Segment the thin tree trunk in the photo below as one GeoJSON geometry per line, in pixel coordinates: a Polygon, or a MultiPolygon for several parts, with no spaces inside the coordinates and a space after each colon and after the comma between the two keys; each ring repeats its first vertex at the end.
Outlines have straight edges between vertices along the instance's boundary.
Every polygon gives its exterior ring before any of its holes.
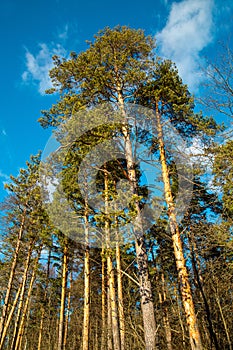
{"type": "Polygon", "coordinates": [[[2,311],[2,314],[0,324],[0,339],[1,341],[4,324],[6,320],[6,319],[8,308],[9,301],[14,277],[20,249],[24,228],[26,216],[26,208],[25,208],[22,215],[23,215],[20,228],[18,233],[17,242],[16,246],[12,263],[11,270],[8,283],[6,294],[2,311]]]}
{"type": "Polygon", "coordinates": [[[105,350],[106,346],[106,297],[105,278],[105,261],[104,248],[102,248],[102,260],[101,258],[102,263],[101,272],[102,272],[101,276],[102,280],[101,298],[102,308],[102,324],[101,343],[101,350],[105,350]]]}
{"type": "Polygon", "coordinates": [[[125,350],[125,323],[124,314],[123,295],[122,277],[121,268],[121,262],[120,249],[118,240],[117,239],[116,246],[116,257],[117,277],[118,297],[119,322],[120,328],[121,350],[125,350]]]}
{"type": "Polygon", "coordinates": [[[208,323],[208,328],[210,336],[211,344],[211,348],[212,346],[212,342],[214,342],[215,349],[218,350],[220,349],[218,343],[217,337],[215,332],[213,326],[210,308],[205,293],[203,285],[203,279],[201,274],[201,270],[200,261],[199,263],[197,248],[195,240],[192,231],[188,236],[189,241],[190,245],[192,264],[195,276],[196,276],[197,282],[200,292],[201,295],[203,299],[206,315],[208,323]]]}
{"type": "Polygon", "coordinates": [[[30,283],[29,286],[26,300],[24,306],[20,323],[19,328],[18,334],[14,350],[18,350],[22,341],[22,338],[24,333],[25,321],[27,316],[27,312],[30,300],[33,287],[35,279],[38,266],[38,262],[39,260],[42,247],[40,247],[37,257],[35,261],[33,270],[30,283]]]}
{"type": "Polygon", "coordinates": [[[44,299],[43,297],[44,304],[42,307],[41,312],[41,316],[39,332],[38,343],[37,350],[41,350],[42,341],[43,329],[44,324],[45,310],[45,305],[47,298],[49,282],[50,272],[50,267],[51,255],[51,251],[49,248],[48,257],[47,265],[46,280],[46,286],[44,294],[44,299]]]}
{"type": "Polygon", "coordinates": [[[0,349],[2,349],[6,336],[7,332],[13,316],[15,310],[18,303],[18,302],[22,287],[22,282],[19,287],[16,295],[12,306],[7,318],[5,322],[4,328],[2,334],[0,345],[0,349]]]}
{"type": "Polygon", "coordinates": [[[104,178],[105,200],[105,216],[106,214],[105,223],[106,242],[107,250],[107,265],[108,279],[109,295],[111,307],[112,326],[112,330],[114,350],[121,350],[120,347],[120,342],[119,323],[117,306],[116,299],[115,281],[114,274],[112,259],[112,254],[111,256],[112,251],[110,248],[110,233],[109,220],[108,213],[109,215],[108,204],[108,200],[109,195],[108,190],[108,176],[106,170],[104,173],[104,178]]]}
{"type": "Polygon", "coordinates": [[[88,221],[87,212],[84,217],[85,221],[85,239],[86,243],[84,261],[84,309],[83,330],[83,350],[89,350],[89,336],[90,314],[90,261],[89,242],[88,221]]]}
{"type": "Polygon", "coordinates": [[[166,294],[164,277],[164,273],[162,271],[161,276],[161,291],[159,291],[159,299],[161,307],[163,314],[163,321],[166,339],[167,347],[168,350],[172,350],[172,337],[169,319],[168,316],[168,312],[166,304],[167,299],[166,294]]]}
{"type": "Polygon", "coordinates": [[[25,266],[23,278],[22,285],[18,307],[15,324],[12,341],[11,346],[11,350],[15,350],[16,343],[18,335],[20,321],[22,309],[23,307],[24,297],[26,288],[26,284],[27,280],[31,257],[33,249],[34,238],[30,242],[28,250],[28,253],[25,266]]]}
{"type": "Polygon", "coordinates": [[[229,348],[229,350],[232,350],[232,345],[231,341],[230,336],[227,325],[223,312],[220,301],[219,302],[219,298],[216,292],[216,301],[219,308],[220,313],[223,323],[227,339],[229,348]]]}
{"type": "Polygon", "coordinates": [[[109,281],[108,279],[107,292],[107,329],[108,333],[107,334],[107,349],[109,350],[113,350],[113,346],[112,335],[113,334],[112,329],[112,318],[111,303],[109,287],[109,281]]]}
{"type": "Polygon", "coordinates": [[[61,298],[60,313],[58,329],[58,346],[57,350],[63,350],[64,332],[64,326],[65,308],[66,294],[67,282],[68,262],[68,249],[67,242],[64,243],[63,258],[62,277],[62,287],[61,298]]]}
{"type": "MultiPolygon", "coordinates": [[[[141,301],[141,307],[143,319],[144,333],[145,340],[146,350],[157,350],[158,348],[156,342],[156,326],[151,284],[149,276],[148,263],[148,259],[146,251],[144,234],[140,208],[138,200],[135,200],[134,204],[135,204],[137,214],[134,227],[135,241],[137,261],[139,278],[141,301]]],[[[130,138],[126,120],[126,124],[122,126],[122,132],[124,137],[125,147],[125,154],[127,165],[128,175],[132,192],[133,195],[138,195],[137,184],[137,179],[136,175],[135,166],[133,159],[132,144],[130,138]]],[[[118,101],[121,112],[126,119],[126,113],[124,107],[124,101],[120,85],[118,88],[118,101]]]]}
{"type": "Polygon", "coordinates": [[[64,349],[65,350],[66,348],[67,340],[68,336],[68,332],[69,318],[71,302],[71,298],[72,282],[72,270],[70,273],[70,283],[68,295],[67,310],[65,321],[64,339],[64,343],[63,341],[64,347],[63,345],[64,349]]]}
{"type": "Polygon", "coordinates": [[[189,332],[190,342],[192,350],[201,350],[203,349],[196,316],[195,311],[191,288],[188,277],[188,274],[185,262],[182,245],[179,229],[176,218],[174,201],[173,201],[169,177],[168,167],[167,167],[162,127],[161,122],[161,118],[157,109],[156,111],[156,115],[158,138],[161,165],[162,169],[162,173],[164,185],[165,199],[167,204],[169,221],[173,244],[174,253],[178,275],[179,284],[182,298],[182,303],[184,308],[186,319],[187,324],[189,332]]]}

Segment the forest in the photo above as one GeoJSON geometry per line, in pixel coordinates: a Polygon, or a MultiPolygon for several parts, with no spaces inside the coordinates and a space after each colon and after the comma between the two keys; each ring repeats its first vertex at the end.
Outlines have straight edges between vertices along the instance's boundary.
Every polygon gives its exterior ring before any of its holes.
{"type": "Polygon", "coordinates": [[[38,122],[42,128],[51,128],[52,135],[45,149],[32,156],[23,169],[6,184],[7,196],[1,206],[0,304],[0,350],[189,350],[233,350],[233,199],[233,139],[230,131],[212,116],[212,110],[224,117],[233,117],[233,53],[228,46],[221,62],[209,64],[205,98],[196,100],[179,76],[175,63],[156,56],[156,42],[142,30],[118,26],[101,30],[81,53],[71,52],[69,58],[53,57],[54,65],[49,74],[54,87],[45,92],[55,96],[58,100],[47,110],[42,111],[38,122]]]}

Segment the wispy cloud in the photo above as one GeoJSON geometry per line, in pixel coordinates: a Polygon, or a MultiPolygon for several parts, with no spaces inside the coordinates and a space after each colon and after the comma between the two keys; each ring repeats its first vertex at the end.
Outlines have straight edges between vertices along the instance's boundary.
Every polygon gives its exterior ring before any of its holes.
{"type": "Polygon", "coordinates": [[[25,83],[32,82],[37,84],[39,93],[43,95],[46,89],[52,88],[52,84],[49,75],[49,71],[53,66],[52,55],[64,56],[68,55],[66,51],[62,45],[52,43],[49,45],[45,43],[41,43],[39,46],[39,51],[35,54],[26,49],[26,55],[25,53],[26,63],[26,70],[22,73],[22,78],[25,83]]]}
{"type": "Polygon", "coordinates": [[[3,130],[2,128],[1,133],[3,136],[7,136],[6,130],[4,128],[3,130]]]}
{"type": "Polygon", "coordinates": [[[184,0],[178,3],[174,2],[171,7],[167,22],[164,28],[160,32],[156,34],[156,38],[161,56],[170,59],[175,62],[183,81],[188,84],[189,88],[194,91],[198,86],[202,77],[200,70],[201,54],[202,50],[212,41],[213,19],[213,0],[184,0]]]}
{"type": "Polygon", "coordinates": [[[8,181],[9,179],[10,181],[10,176],[9,176],[0,170],[0,178],[4,178],[3,179],[8,181]]]}

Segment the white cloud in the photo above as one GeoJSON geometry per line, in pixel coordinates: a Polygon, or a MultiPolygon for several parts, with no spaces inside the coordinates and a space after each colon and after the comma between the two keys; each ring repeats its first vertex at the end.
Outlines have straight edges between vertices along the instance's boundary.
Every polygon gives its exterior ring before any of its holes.
{"type": "Polygon", "coordinates": [[[202,77],[199,67],[201,59],[201,51],[212,41],[212,32],[213,24],[212,20],[213,14],[213,0],[184,0],[179,3],[175,2],[172,4],[166,25],[156,36],[156,38],[160,52],[160,56],[170,59],[174,61],[184,82],[187,83],[191,90],[195,90],[198,86],[202,77]]]}
{"type": "Polygon", "coordinates": [[[32,81],[38,84],[38,89],[39,93],[43,95],[46,89],[51,88],[52,84],[49,76],[49,72],[53,65],[52,56],[55,55],[61,56],[63,57],[67,55],[66,50],[59,44],[54,44],[48,45],[43,43],[39,45],[39,51],[37,54],[33,54],[28,50],[26,50],[25,59],[26,57],[26,70],[23,72],[22,77],[23,81],[26,82],[32,81]]]}

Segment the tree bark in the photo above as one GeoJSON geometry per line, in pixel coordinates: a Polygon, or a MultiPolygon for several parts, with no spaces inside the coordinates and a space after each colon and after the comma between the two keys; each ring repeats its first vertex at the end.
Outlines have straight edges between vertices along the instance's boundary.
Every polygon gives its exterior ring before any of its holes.
{"type": "Polygon", "coordinates": [[[112,327],[112,331],[114,350],[121,350],[120,346],[120,342],[119,323],[117,306],[116,299],[115,281],[114,274],[112,259],[112,249],[110,249],[110,231],[109,222],[108,197],[109,197],[108,190],[108,176],[106,170],[104,173],[104,179],[105,201],[105,216],[106,214],[105,223],[106,242],[107,250],[107,266],[108,280],[109,296],[111,308],[112,327]]]}
{"type": "Polygon", "coordinates": [[[168,310],[166,304],[167,299],[166,294],[165,285],[164,274],[162,271],[161,276],[161,291],[159,291],[159,299],[163,315],[163,321],[166,339],[167,347],[168,350],[172,350],[172,337],[170,324],[168,316],[168,310]]]}
{"type": "Polygon", "coordinates": [[[188,277],[188,274],[185,262],[179,228],[176,218],[174,201],[173,201],[169,177],[168,167],[166,162],[165,147],[163,138],[163,134],[160,115],[157,108],[156,112],[156,116],[158,139],[160,155],[160,160],[162,169],[162,173],[164,185],[165,198],[168,209],[168,213],[170,229],[172,237],[174,253],[178,275],[179,284],[181,293],[183,307],[185,312],[186,320],[189,332],[190,342],[192,350],[201,350],[203,349],[196,316],[195,311],[191,288],[188,277]]]}
{"type": "Polygon", "coordinates": [[[19,328],[18,334],[14,350],[18,350],[21,346],[21,344],[24,332],[25,324],[25,322],[27,315],[28,308],[30,300],[33,287],[36,276],[36,274],[38,266],[38,262],[39,260],[42,247],[40,247],[38,254],[35,261],[33,270],[29,286],[26,299],[24,306],[20,323],[19,328]]]}
{"type": "MultiPolygon", "coordinates": [[[[134,227],[135,241],[136,252],[138,269],[140,289],[141,302],[141,306],[143,318],[144,334],[145,340],[146,350],[157,350],[158,348],[156,342],[156,326],[151,284],[149,276],[148,263],[148,259],[146,251],[144,234],[140,208],[139,203],[136,199],[134,203],[135,205],[137,214],[134,227]]],[[[118,88],[118,101],[121,113],[125,118],[125,125],[122,126],[122,132],[124,137],[125,147],[125,154],[129,179],[131,188],[132,194],[138,195],[136,174],[134,161],[133,160],[132,144],[130,138],[127,126],[127,122],[126,113],[124,107],[124,101],[120,86],[118,88]]]]}
{"type": "Polygon", "coordinates": [[[23,307],[24,297],[26,288],[26,284],[27,280],[29,267],[30,265],[31,255],[32,255],[34,239],[32,239],[29,244],[28,252],[26,262],[23,276],[22,285],[19,302],[18,307],[15,324],[12,341],[11,346],[11,350],[15,350],[16,343],[18,335],[22,309],[23,307]]]}
{"type": "Polygon", "coordinates": [[[117,239],[116,246],[116,260],[117,274],[117,278],[118,302],[119,318],[120,332],[121,350],[125,350],[125,323],[124,314],[123,295],[122,277],[121,268],[121,262],[120,249],[118,240],[117,239]]]}
{"type": "Polygon", "coordinates": [[[67,311],[65,319],[65,323],[64,338],[64,343],[63,341],[64,347],[63,345],[64,349],[65,350],[66,348],[67,341],[68,335],[69,318],[71,302],[72,279],[72,271],[71,269],[70,276],[70,280],[69,278],[70,283],[69,287],[68,298],[67,307],[67,311]]]}
{"type": "Polygon", "coordinates": [[[86,243],[84,261],[84,310],[83,329],[83,350],[89,350],[89,336],[90,314],[90,257],[89,246],[88,217],[86,212],[84,217],[85,223],[85,239],[86,243]]]}
{"type": "MultiPolygon", "coordinates": [[[[50,269],[51,254],[51,250],[49,248],[48,255],[47,267],[46,278],[46,286],[43,299],[45,305],[47,299],[48,289],[49,285],[50,269]]],[[[37,350],[41,350],[42,340],[43,331],[45,312],[45,306],[44,304],[41,309],[41,316],[39,332],[38,343],[37,350]]]]}
{"type": "Polygon", "coordinates": [[[208,328],[210,336],[211,346],[212,348],[212,343],[213,341],[216,350],[220,350],[218,343],[217,337],[215,332],[214,329],[212,321],[211,313],[208,301],[206,297],[205,291],[203,285],[203,279],[201,274],[201,270],[200,261],[199,263],[197,248],[196,243],[193,235],[192,228],[190,234],[188,234],[190,245],[192,265],[193,267],[195,277],[196,275],[197,282],[198,288],[199,286],[201,296],[203,300],[206,314],[206,316],[208,323],[208,328]]]}
{"type": "Polygon", "coordinates": [[[57,350],[63,350],[64,332],[64,328],[65,308],[66,294],[67,282],[68,262],[68,249],[67,242],[64,243],[63,257],[62,276],[62,289],[61,296],[60,313],[58,329],[58,346],[57,350]]]}
{"type": "Polygon", "coordinates": [[[18,259],[19,252],[23,234],[26,216],[26,207],[23,212],[23,214],[20,228],[18,233],[17,242],[16,246],[12,263],[11,270],[8,283],[6,294],[2,311],[2,314],[0,324],[0,339],[1,341],[4,324],[6,320],[6,319],[8,308],[11,291],[17,263],[18,259]]]}
{"type": "Polygon", "coordinates": [[[102,313],[102,325],[101,344],[101,350],[105,350],[106,346],[106,297],[105,278],[105,263],[104,248],[102,248],[102,256],[101,263],[102,263],[101,270],[101,278],[102,278],[101,282],[102,286],[101,291],[101,295],[102,313]]]}

